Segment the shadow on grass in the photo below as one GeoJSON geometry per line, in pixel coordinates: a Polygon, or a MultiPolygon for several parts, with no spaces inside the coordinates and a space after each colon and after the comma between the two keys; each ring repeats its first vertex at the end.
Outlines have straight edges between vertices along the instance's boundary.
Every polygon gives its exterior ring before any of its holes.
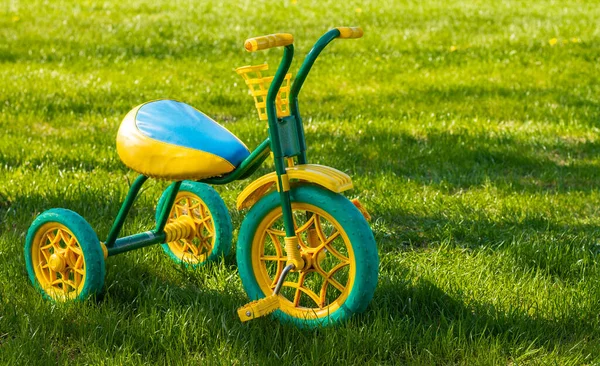
{"type": "Polygon", "coordinates": [[[596,189],[600,174],[597,163],[588,161],[600,156],[600,142],[555,140],[543,144],[528,140],[520,141],[509,135],[494,136],[483,133],[474,134],[464,130],[457,132],[429,132],[420,137],[404,133],[391,133],[386,131],[368,130],[363,137],[344,135],[333,140],[330,135],[307,133],[313,145],[322,145],[339,167],[352,170],[352,175],[367,177],[390,174],[426,185],[437,184],[452,190],[467,189],[490,182],[504,191],[547,192],[563,192],[576,190],[586,192],[596,189]],[[581,162],[575,159],[588,159],[581,162]]]}
{"type": "Polygon", "coordinates": [[[384,211],[378,217],[381,221],[381,227],[375,226],[376,240],[382,252],[387,253],[408,250],[419,250],[436,246],[445,241],[450,240],[451,245],[474,250],[484,250],[499,251],[510,256],[516,269],[526,272],[539,270],[548,275],[566,281],[578,282],[595,263],[600,253],[600,246],[596,240],[600,235],[600,227],[592,224],[577,224],[571,225],[557,224],[543,218],[534,218],[514,220],[493,221],[485,219],[449,218],[440,214],[433,216],[420,216],[397,209],[384,211]]]}
{"type": "MultiPolygon", "coordinates": [[[[445,292],[429,281],[421,278],[414,281],[406,280],[410,275],[406,270],[394,277],[401,279],[395,281],[385,277],[381,279],[374,299],[371,305],[372,310],[364,315],[363,320],[367,323],[377,323],[378,317],[384,316],[395,326],[391,327],[394,338],[396,333],[407,332],[417,345],[431,350],[436,348],[436,343],[441,345],[440,339],[453,339],[457,348],[468,348],[483,340],[494,343],[494,339],[505,347],[504,351],[508,353],[520,344],[530,346],[543,347],[550,351],[558,347],[576,346],[582,339],[598,339],[598,335],[593,324],[575,315],[558,319],[547,319],[530,315],[518,307],[505,310],[491,303],[482,302],[476,299],[471,299],[466,303],[445,292]]],[[[599,348],[591,342],[590,348],[599,348]]]]}

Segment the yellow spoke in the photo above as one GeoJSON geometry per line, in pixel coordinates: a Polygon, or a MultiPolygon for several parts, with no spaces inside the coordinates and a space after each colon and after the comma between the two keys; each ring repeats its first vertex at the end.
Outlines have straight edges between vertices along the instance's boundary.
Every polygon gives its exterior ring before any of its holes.
{"type": "Polygon", "coordinates": [[[338,281],[333,278],[328,278],[327,281],[335,287],[341,292],[343,292],[345,288],[343,285],[341,285],[338,281]]]}
{"type": "MultiPolygon", "coordinates": [[[[326,273],[318,265],[314,267],[317,272],[326,280],[324,281],[329,281],[332,285],[342,292],[344,291],[344,286],[343,286],[336,280],[332,278],[326,273]]],[[[337,270],[334,266],[335,271],[339,270],[339,267],[337,270]]]]}
{"type": "Polygon", "coordinates": [[[293,303],[294,307],[298,307],[300,299],[301,289],[304,283],[304,282],[307,272],[301,272],[298,281],[297,286],[294,297],[293,303]]]}
{"type": "Polygon", "coordinates": [[[174,206],[175,210],[176,217],[183,215],[183,210],[184,212],[185,207],[182,206],[178,204],[174,206]]]}
{"type": "Polygon", "coordinates": [[[74,282],[78,288],[81,283],[81,279],[82,281],[83,276],[77,272],[74,272],[74,282]]]}
{"type": "Polygon", "coordinates": [[[60,278],[57,278],[51,282],[51,285],[59,285],[63,283],[63,282],[62,278],[58,279],[60,278]]]}
{"type": "Polygon", "coordinates": [[[327,277],[330,278],[341,269],[346,266],[350,266],[348,262],[342,262],[338,264],[332,269],[327,273],[327,277]]]}
{"type": "Polygon", "coordinates": [[[294,226],[297,227],[296,229],[295,231],[297,236],[301,233],[306,230],[313,224],[314,224],[314,219],[315,215],[313,214],[311,218],[305,223],[300,227],[299,226],[298,228],[294,216],[294,226]]]}
{"type": "Polygon", "coordinates": [[[208,232],[209,232],[210,236],[214,235],[215,233],[214,225],[212,225],[212,221],[211,223],[210,220],[206,222],[205,221],[204,226],[208,232]],[[208,224],[210,221],[210,225],[208,224]]]}
{"type": "Polygon", "coordinates": [[[195,204],[189,206],[189,208],[190,213],[193,213],[189,215],[191,216],[198,216],[202,217],[201,211],[202,211],[200,202],[195,204]]]}
{"type": "Polygon", "coordinates": [[[271,231],[267,231],[275,249],[278,255],[282,255],[281,243],[277,235],[276,235],[271,231]]]}
{"type": "Polygon", "coordinates": [[[208,251],[209,253],[212,249],[212,243],[205,239],[201,239],[198,241],[200,241],[199,245],[196,247],[200,249],[200,253],[201,252],[204,250],[208,251]]]}
{"type": "Polygon", "coordinates": [[[259,259],[266,261],[286,261],[288,260],[284,257],[276,256],[263,256],[259,259]]]}
{"type": "Polygon", "coordinates": [[[47,255],[45,250],[41,250],[42,255],[43,255],[46,262],[46,264],[49,260],[49,252],[47,255]]]}
{"type": "Polygon", "coordinates": [[[202,204],[201,207],[202,208],[203,216],[208,217],[212,217],[212,216],[209,209],[208,208],[208,207],[202,204]]]}
{"type": "Polygon", "coordinates": [[[328,240],[323,230],[320,218],[316,213],[315,216],[315,229],[317,230],[317,234],[321,242],[325,242],[328,240]]]}
{"type": "Polygon", "coordinates": [[[313,300],[317,307],[321,308],[320,299],[318,295],[311,290],[303,287],[301,287],[299,289],[306,294],[313,300]]]}
{"type": "Polygon", "coordinates": [[[67,242],[66,240],[66,246],[68,247],[73,245],[77,242],[76,241],[75,237],[72,236],[67,242]]]}
{"type": "Polygon", "coordinates": [[[57,278],[56,272],[50,270],[48,271],[49,277],[49,281],[52,285],[57,278]]]}
{"type": "Polygon", "coordinates": [[[198,247],[192,243],[186,243],[187,247],[191,250],[194,256],[198,256],[199,252],[198,247]]]}
{"type": "Polygon", "coordinates": [[[285,281],[283,284],[283,286],[288,287],[297,288],[297,284],[298,283],[294,282],[285,281]]]}
{"type": "Polygon", "coordinates": [[[47,283],[52,281],[50,273],[51,273],[50,269],[48,268],[45,270],[43,270],[41,271],[43,276],[44,276],[45,282],[47,283]]]}
{"type": "Polygon", "coordinates": [[[307,272],[300,272],[300,277],[298,282],[290,282],[288,281],[284,282],[283,286],[294,288],[298,291],[298,290],[303,292],[309,296],[315,303],[316,305],[320,307],[319,302],[319,296],[311,290],[304,287],[300,285],[300,280],[304,281],[303,276],[304,275],[305,276],[307,272]]]}
{"type": "MultiPolygon", "coordinates": [[[[57,236],[60,236],[66,247],[68,244],[71,238],[68,234],[61,230],[59,230],[59,235],[57,236]]],[[[57,244],[59,244],[58,242],[57,244]]]]}
{"type": "Polygon", "coordinates": [[[205,236],[200,234],[201,235],[197,235],[197,237],[201,240],[206,240],[208,242],[212,242],[213,235],[211,234],[205,236]]]}
{"type": "Polygon", "coordinates": [[[266,232],[280,237],[285,237],[286,235],[284,230],[280,230],[272,228],[270,228],[266,230],[266,232]]]}
{"type": "Polygon", "coordinates": [[[187,253],[187,250],[189,246],[188,242],[184,240],[179,240],[173,243],[175,243],[180,247],[182,252],[185,253],[187,253]]]}
{"type": "Polygon", "coordinates": [[[210,221],[211,217],[205,217],[200,219],[194,218],[194,222],[199,225],[204,224],[208,221],[210,221]]]}
{"type": "Polygon", "coordinates": [[[74,269],[77,269],[82,268],[84,261],[84,260],[83,256],[79,256],[76,261],[74,267],[74,269]]]}
{"type": "Polygon", "coordinates": [[[345,256],[340,253],[332,246],[328,244],[328,245],[325,246],[330,253],[338,259],[343,262],[348,262],[349,264],[349,258],[345,256]]]}
{"type": "MultiPolygon", "coordinates": [[[[321,244],[318,244],[320,245],[316,247],[315,252],[317,252],[321,251],[324,247],[328,246],[331,247],[330,245],[340,234],[340,232],[336,230],[333,234],[332,234],[325,240],[321,240],[321,244]]],[[[318,229],[317,232],[318,234],[318,229]]]]}
{"type": "Polygon", "coordinates": [[[326,299],[327,288],[329,283],[328,281],[324,281],[320,291],[320,305],[321,307],[325,305],[326,299]]]}
{"type": "Polygon", "coordinates": [[[53,244],[56,239],[56,234],[52,232],[55,230],[50,230],[46,235],[48,239],[49,241],[50,239],[50,244],[53,244]]]}
{"type": "Polygon", "coordinates": [[[75,290],[77,290],[78,286],[73,282],[69,280],[68,281],[68,276],[66,276],[62,279],[64,279],[63,283],[65,283],[69,286],[75,290]]]}

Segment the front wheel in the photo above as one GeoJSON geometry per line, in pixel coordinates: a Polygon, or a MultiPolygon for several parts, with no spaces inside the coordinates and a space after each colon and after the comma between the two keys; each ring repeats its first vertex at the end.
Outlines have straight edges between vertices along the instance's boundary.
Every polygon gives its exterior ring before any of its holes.
{"type": "MultiPolygon", "coordinates": [[[[358,209],[344,196],[313,186],[300,186],[290,191],[294,221],[301,254],[306,264],[303,269],[291,272],[286,279],[280,293],[280,309],[273,314],[282,321],[310,328],[335,324],[348,319],[352,314],[364,311],[373,297],[377,281],[379,261],[375,242],[371,229],[358,209]]],[[[285,231],[279,193],[273,192],[256,203],[248,213],[240,230],[237,249],[238,268],[244,288],[252,301],[271,294],[287,260],[284,248],[285,231]]]]}

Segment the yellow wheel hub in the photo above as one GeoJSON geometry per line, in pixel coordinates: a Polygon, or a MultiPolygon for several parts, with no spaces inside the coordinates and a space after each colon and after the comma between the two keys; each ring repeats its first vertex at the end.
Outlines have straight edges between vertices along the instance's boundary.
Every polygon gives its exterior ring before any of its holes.
{"type": "Polygon", "coordinates": [[[55,253],[50,256],[48,263],[49,269],[55,272],[59,272],[63,271],[66,267],[66,262],[64,258],[60,255],[56,253],[55,253]]]}
{"type": "Polygon", "coordinates": [[[180,216],[188,216],[192,219],[195,226],[195,232],[189,237],[173,241],[168,243],[169,248],[176,257],[181,260],[188,263],[193,264],[204,262],[213,250],[216,237],[215,232],[214,221],[205,203],[196,194],[186,191],[180,191],[177,195],[172,209],[170,215],[168,223],[175,222],[180,216]]]}
{"type": "Polygon", "coordinates": [[[77,239],[69,229],[60,223],[50,222],[41,227],[36,233],[31,250],[32,260],[36,278],[38,282],[47,295],[57,300],[75,299],[83,288],[86,275],[85,260],[83,252],[77,239]]]}
{"type": "MultiPolygon", "coordinates": [[[[281,310],[297,318],[311,319],[325,317],[337,310],[347,298],[353,285],[355,277],[355,258],[348,236],[341,225],[327,212],[315,206],[305,203],[292,203],[292,208],[300,252],[305,264],[303,268],[289,273],[279,294],[281,310]]],[[[284,248],[285,229],[284,229],[281,209],[277,208],[266,215],[257,229],[252,245],[252,264],[256,279],[263,293],[271,294],[282,271],[286,264],[287,258],[284,248]]]]}

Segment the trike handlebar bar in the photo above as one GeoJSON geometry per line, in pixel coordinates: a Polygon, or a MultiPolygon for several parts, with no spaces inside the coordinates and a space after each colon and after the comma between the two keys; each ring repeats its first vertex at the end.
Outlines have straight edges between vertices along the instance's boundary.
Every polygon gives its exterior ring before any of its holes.
{"type": "Polygon", "coordinates": [[[245,49],[250,52],[267,49],[275,47],[287,46],[293,43],[293,35],[288,33],[277,33],[274,34],[247,39],[244,44],[245,49]]]}

